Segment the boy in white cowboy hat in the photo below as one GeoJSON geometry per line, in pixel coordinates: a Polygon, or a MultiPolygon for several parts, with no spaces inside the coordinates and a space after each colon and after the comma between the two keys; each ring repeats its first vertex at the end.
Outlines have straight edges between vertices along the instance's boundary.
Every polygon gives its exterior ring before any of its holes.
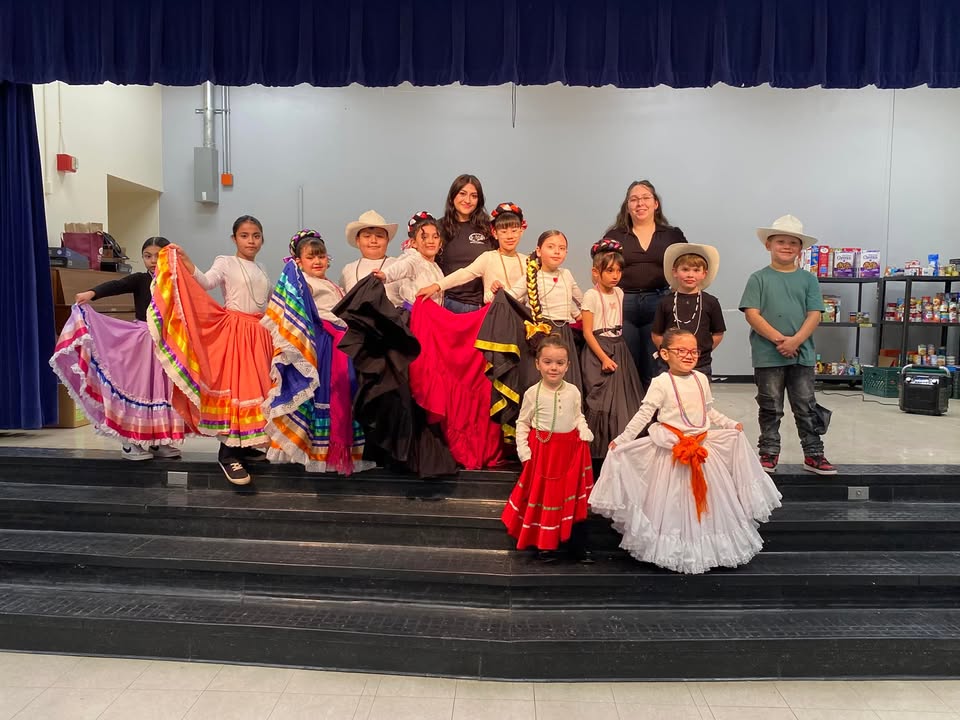
{"type": "MultiPolygon", "coordinates": [[[[398,223],[388,223],[377,211],[369,210],[360,215],[358,220],[349,222],[345,229],[346,240],[348,244],[359,249],[362,257],[358,260],[348,264],[343,270],[341,276],[341,285],[345,292],[349,292],[360,280],[375,271],[382,271],[396,262],[396,258],[386,257],[387,246],[398,230],[398,223]]],[[[399,293],[399,284],[395,282],[385,283],[387,298],[398,307],[403,302],[399,293]]]]}
{"type": "Polygon", "coordinates": [[[656,311],[652,327],[652,339],[656,347],[660,348],[665,331],[672,327],[690,331],[696,337],[699,354],[694,368],[710,378],[712,374],[712,352],[720,343],[726,329],[720,304],[716,297],[703,291],[715,280],[719,267],[719,252],[713,246],[687,243],[676,243],[667,247],[664,253],[664,274],[673,292],[661,299],[656,311]]]}
{"type": "Polygon", "coordinates": [[[802,223],[791,214],[776,219],[771,226],[757,229],[757,235],[771,255],[770,265],[752,274],[747,282],[739,306],[751,328],[750,341],[758,395],[760,435],[758,446],[761,464],[768,473],[775,473],[780,453],[779,428],[784,406],[784,390],[789,398],[804,454],[804,468],[822,475],[836,475],[836,468],[825,459],[821,435],[827,430],[816,401],[814,387],[815,352],[812,334],[819,323],[824,306],[819,283],[812,274],[799,268],[797,260],[802,250],[816,243],[816,239],[803,233],[802,223]]]}

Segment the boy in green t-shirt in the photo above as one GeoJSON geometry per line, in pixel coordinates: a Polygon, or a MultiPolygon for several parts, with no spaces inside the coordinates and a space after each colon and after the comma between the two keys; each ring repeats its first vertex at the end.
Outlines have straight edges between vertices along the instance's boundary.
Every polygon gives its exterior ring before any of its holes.
{"type": "Polygon", "coordinates": [[[825,459],[821,436],[826,430],[816,402],[814,387],[815,352],[812,334],[819,323],[824,306],[817,277],[798,268],[797,260],[802,250],[816,243],[816,239],[804,234],[802,223],[790,214],[779,218],[770,227],[757,229],[758,237],[771,254],[771,264],[751,275],[747,282],[739,306],[751,328],[750,339],[759,410],[760,436],[758,446],[761,464],[769,474],[776,471],[780,450],[779,426],[783,415],[785,390],[791,404],[804,454],[804,468],[822,475],[835,475],[837,469],[825,459]]]}

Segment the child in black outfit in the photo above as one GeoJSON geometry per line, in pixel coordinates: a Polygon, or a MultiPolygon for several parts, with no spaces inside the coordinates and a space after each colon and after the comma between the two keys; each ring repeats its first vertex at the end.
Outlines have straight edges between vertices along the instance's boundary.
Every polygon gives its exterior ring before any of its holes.
{"type": "Polygon", "coordinates": [[[712,373],[712,352],[720,343],[726,329],[720,304],[717,298],[703,291],[715,280],[719,265],[719,254],[715,247],[706,245],[678,243],[667,248],[664,255],[664,273],[673,291],[662,298],[657,308],[652,328],[652,338],[655,346],[660,348],[665,330],[674,327],[693,333],[697,340],[699,355],[695,369],[711,379],[712,373]]]}

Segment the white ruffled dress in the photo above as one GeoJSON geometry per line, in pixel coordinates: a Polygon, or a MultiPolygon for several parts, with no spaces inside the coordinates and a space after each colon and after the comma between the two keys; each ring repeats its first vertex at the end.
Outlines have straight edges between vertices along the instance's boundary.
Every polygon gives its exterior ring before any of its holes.
{"type": "Polygon", "coordinates": [[[713,408],[709,381],[696,371],[688,376],[671,376],[668,372],[654,378],[641,408],[622,435],[616,439],[617,449],[608,453],[589,500],[592,510],[610,518],[622,538],[621,546],[635,558],[681,573],[698,574],[719,566],[735,567],[749,562],[763,547],[757,524],[768,520],[772,510],[781,506],[779,491],[762,467],[743,433],[734,429],[737,423],[713,408]],[[691,480],[691,466],[674,461],[673,448],[679,437],[663,424],[668,424],[687,435],[707,434],[701,444],[708,454],[701,464],[707,486],[707,505],[699,520],[691,480]],[[632,440],[658,411],[659,415],[646,438],[632,440]],[[706,429],[712,424],[724,429],[706,429]]]}

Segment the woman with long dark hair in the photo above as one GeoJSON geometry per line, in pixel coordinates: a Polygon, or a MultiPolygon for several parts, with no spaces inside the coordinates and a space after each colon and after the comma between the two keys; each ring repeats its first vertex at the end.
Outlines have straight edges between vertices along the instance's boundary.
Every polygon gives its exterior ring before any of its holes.
{"type": "Polygon", "coordinates": [[[624,265],[619,287],[624,291],[623,312],[623,338],[636,364],[644,390],[648,387],[655,372],[656,364],[653,356],[656,351],[651,336],[653,319],[660,298],[670,290],[663,272],[664,252],[669,245],[687,241],[681,229],[670,225],[663,212],[660,198],[653,184],[646,179],[630,183],[614,224],[605,231],[604,236],[621,243],[624,265]]]}
{"type": "MultiPolygon", "coordinates": [[[[496,247],[491,238],[490,227],[490,218],[485,208],[485,200],[482,185],[477,177],[469,174],[462,174],[453,181],[448,192],[444,214],[439,227],[443,243],[442,252],[436,257],[443,274],[447,275],[472,263],[481,254],[496,247]]],[[[462,313],[479,309],[483,304],[483,280],[476,279],[447,291],[444,296],[444,307],[453,312],[462,313]]]]}

